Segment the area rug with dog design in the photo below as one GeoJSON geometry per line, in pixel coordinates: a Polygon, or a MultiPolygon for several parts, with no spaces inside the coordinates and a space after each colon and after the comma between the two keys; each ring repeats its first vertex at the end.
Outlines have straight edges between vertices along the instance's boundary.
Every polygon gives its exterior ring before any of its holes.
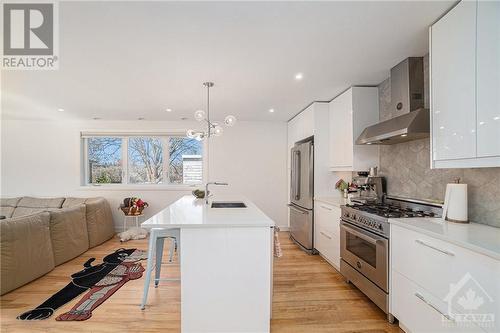
{"type": "Polygon", "coordinates": [[[91,258],[83,265],[84,269],[71,275],[71,282],[37,307],[18,316],[17,319],[22,320],[39,320],[46,319],[53,315],[56,310],[86,291],[87,292],[78,303],[75,304],[71,310],[58,316],[55,320],[62,321],[80,321],[89,319],[92,315],[92,311],[100,305],[127,282],[141,277],[144,271],[144,269],[140,261],[147,258],[147,252],[135,249],[119,249],[114,252],[104,257],[102,263],[94,266],[90,265],[96,258],[91,258]]]}

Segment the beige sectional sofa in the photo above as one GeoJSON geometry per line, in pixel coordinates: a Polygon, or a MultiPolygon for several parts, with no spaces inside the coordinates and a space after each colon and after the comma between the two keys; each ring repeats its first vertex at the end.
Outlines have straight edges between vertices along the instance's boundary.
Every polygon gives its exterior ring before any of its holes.
{"type": "Polygon", "coordinates": [[[54,267],[74,258],[91,248],[100,244],[114,236],[114,229],[112,215],[108,202],[103,198],[44,198],[23,197],[0,199],[0,216],[6,217],[0,221],[0,262],[1,274],[0,287],[2,295],[27,283],[51,271],[54,267]]]}

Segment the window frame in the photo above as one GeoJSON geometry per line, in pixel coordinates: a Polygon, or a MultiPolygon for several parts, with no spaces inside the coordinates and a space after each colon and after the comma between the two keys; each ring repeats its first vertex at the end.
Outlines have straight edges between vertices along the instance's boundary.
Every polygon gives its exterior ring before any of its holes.
{"type": "Polygon", "coordinates": [[[151,132],[145,131],[135,132],[131,131],[121,132],[97,131],[81,131],[80,136],[81,158],[80,187],[86,189],[91,189],[124,190],[128,189],[137,190],[183,190],[190,191],[194,188],[202,186],[206,182],[208,170],[207,161],[207,153],[208,145],[206,140],[202,141],[202,180],[200,184],[177,184],[168,182],[159,184],[149,183],[129,183],[129,169],[130,163],[128,154],[129,138],[138,137],[156,137],[162,139],[163,151],[163,171],[165,179],[169,182],[169,146],[171,137],[181,137],[186,138],[185,131],[151,132]],[[122,171],[122,183],[108,183],[104,184],[94,183],[89,183],[88,146],[88,137],[112,137],[121,139],[121,151],[122,157],[121,161],[122,171]]]}

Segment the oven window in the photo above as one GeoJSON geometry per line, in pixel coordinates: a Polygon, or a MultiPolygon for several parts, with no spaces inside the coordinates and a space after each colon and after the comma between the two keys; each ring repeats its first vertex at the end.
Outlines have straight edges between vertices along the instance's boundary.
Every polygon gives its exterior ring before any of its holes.
{"type": "Polygon", "coordinates": [[[346,248],[347,250],[366,262],[373,267],[376,268],[376,247],[374,244],[370,243],[363,239],[346,231],[346,248]]]}

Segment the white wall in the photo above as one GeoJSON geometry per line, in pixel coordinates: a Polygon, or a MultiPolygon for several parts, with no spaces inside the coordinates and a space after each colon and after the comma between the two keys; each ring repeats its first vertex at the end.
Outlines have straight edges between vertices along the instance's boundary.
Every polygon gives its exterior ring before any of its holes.
{"type": "MultiPolygon", "coordinates": [[[[73,196],[86,197],[103,196],[109,201],[113,212],[117,231],[122,227],[122,214],[117,208],[123,198],[131,196],[140,196],[151,205],[145,212],[146,218],[157,212],[183,195],[189,194],[192,189],[179,190],[136,188],[108,189],[100,187],[80,187],[80,130],[140,130],[163,131],[185,129],[191,127],[199,128],[200,124],[188,122],[108,121],[93,121],[3,120],[1,126],[1,196],[73,196]]],[[[279,225],[287,227],[287,186],[286,171],[287,147],[286,122],[238,122],[234,128],[225,128],[224,136],[211,138],[210,147],[210,180],[226,181],[230,184],[227,188],[213,186],[213,193],[232,193],[244,195],[251,200],[279,225]]]]}

